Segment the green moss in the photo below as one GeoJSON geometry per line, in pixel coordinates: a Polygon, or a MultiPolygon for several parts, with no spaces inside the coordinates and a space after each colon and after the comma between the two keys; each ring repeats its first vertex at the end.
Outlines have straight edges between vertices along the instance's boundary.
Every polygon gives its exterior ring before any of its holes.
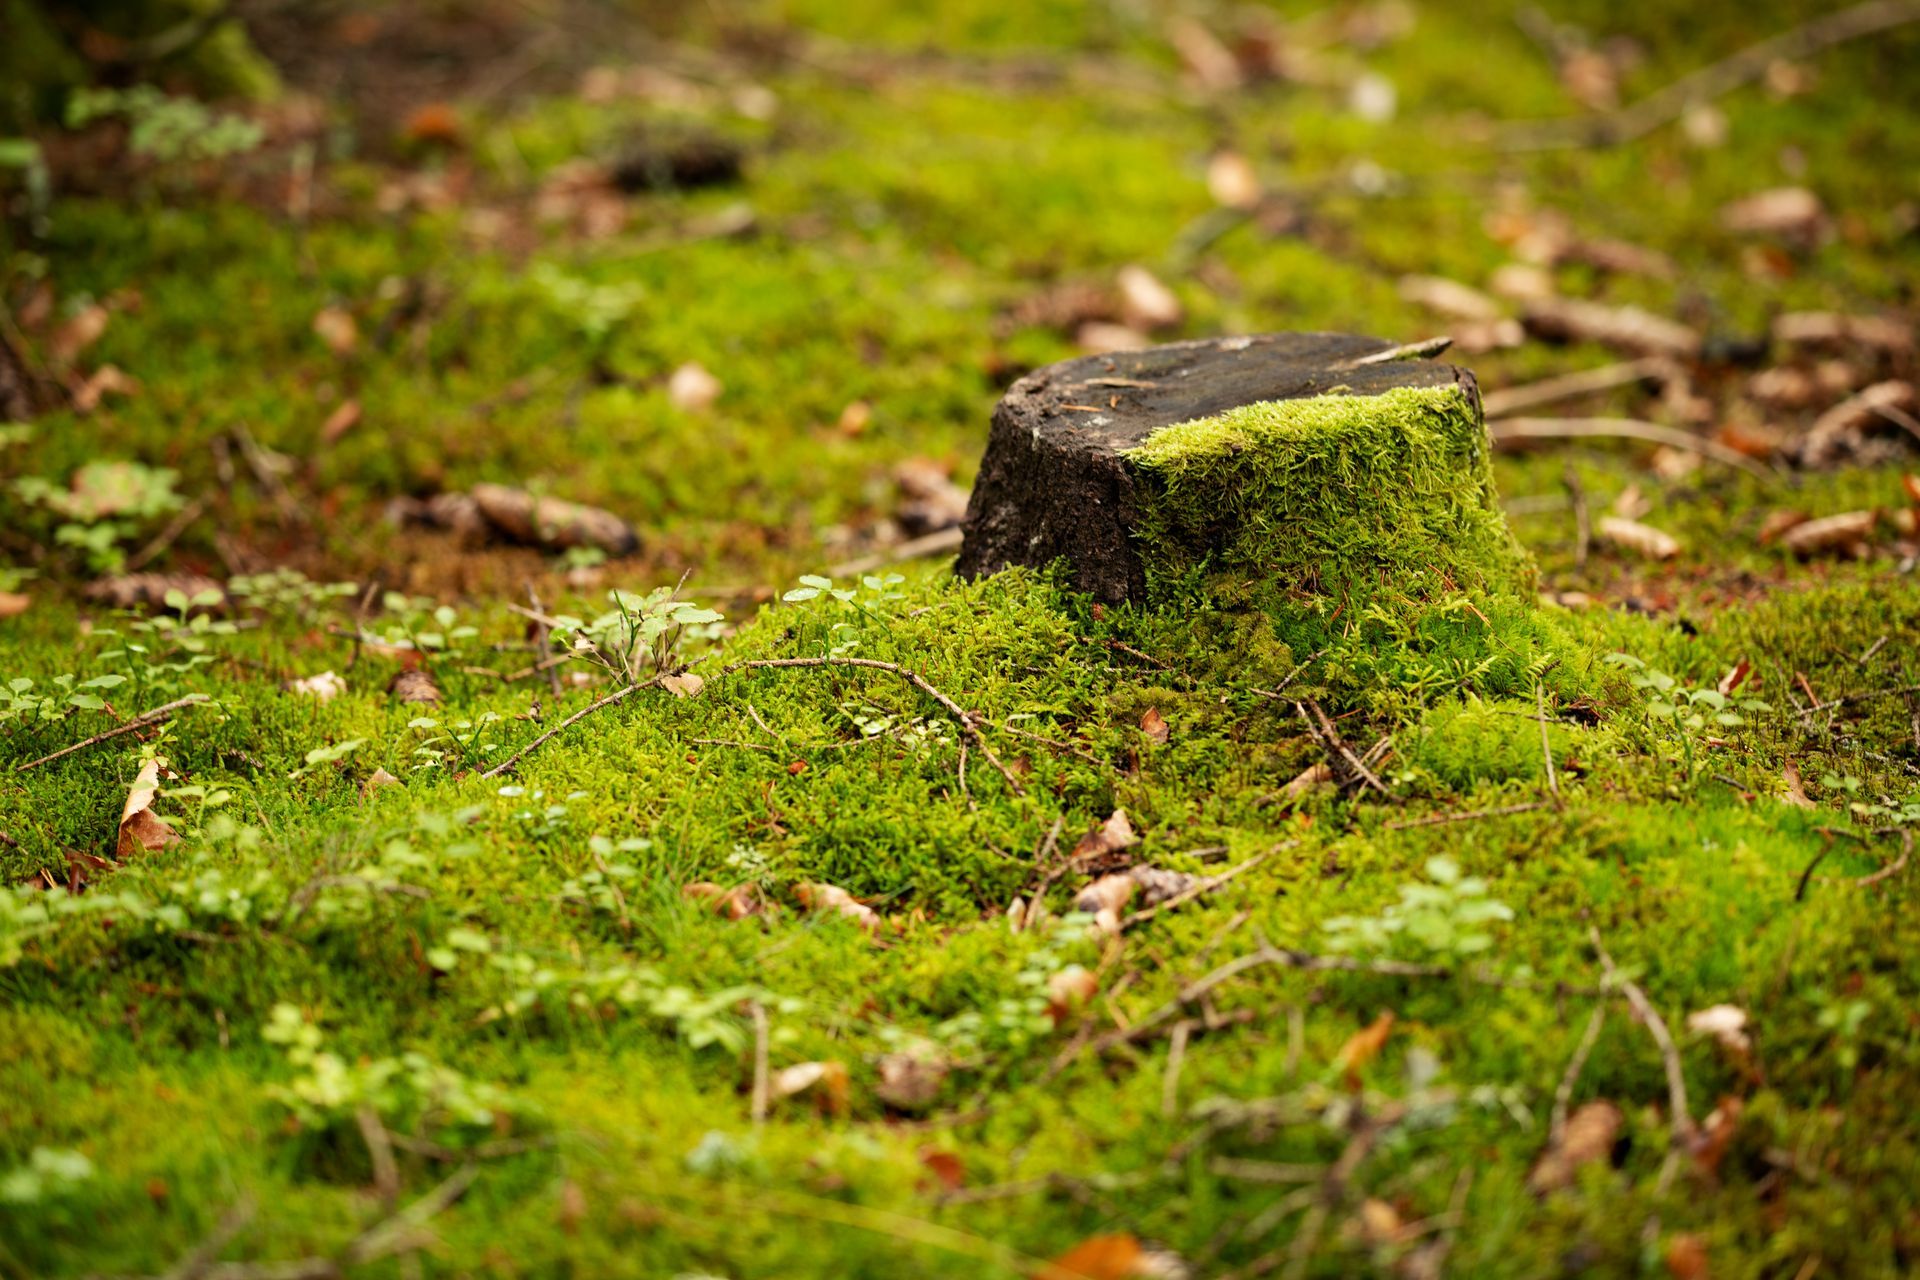
{"type": "Polygon", "coordinates": [[[1266,582],[1359,604],[1378,596],[1410,602],[1432,600],[1457,590],[1505,594],[1524,593],[1532,584],[1531,564],[1508,530],[1496,504],[1486,432],[1467,397],[1453,388],[1400,388],[1376,396],[1330,395],[1247,405],[1212,418],[1162,427],[1127,455],[1146,476],[1146,514],[1136,530],[1152,592],[1205,573],[1233,580],[1266,582]]]}

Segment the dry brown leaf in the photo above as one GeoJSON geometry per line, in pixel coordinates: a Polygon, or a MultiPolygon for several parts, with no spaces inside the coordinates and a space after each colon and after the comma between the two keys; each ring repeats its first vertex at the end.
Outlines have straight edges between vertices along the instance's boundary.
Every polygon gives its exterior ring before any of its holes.
{"type": "Polygon", "coordinates": [[[1803,187],[1786,187],[1761,192],[1723,206],[1719,215],[1722,226],[1731,232],[1779,235],[1793,239],[1812,240],[1822,232],[1827,222],[1823,204],[1815,193],[1803,187]]]}
{"type": "Polygon", "coordinates": [[[1158,710],[1150,707],[1143,714],[1140,721],[1140,728],[1151,741],[1164,744],[1169,740],[1170,730],[1168,724],[1158,710]]]}
{"type": "Polygon", "coordinates": [[[1763,521],[1757,535],[1757,541],[1762,545],[1766,545],[1776,540],[1790,530],[1805,522],[1810,518],[1806,513],[1792,509],[1784,509],[1771,512],[1763,521]]]}
{"type": "Polygon", "coordinates": [[[1788,366],[1765,369],[1748,380],[1746,393],[1760,403],[1778,408],[1793,409],[1803,408],[1813,403],[1818,390],[1813,377],[1808,371],[1788,366]]]}
{"type": "Polygon", "coordinates": [[[724,390],[722,382],[698,362],[686,362],[674,369],[667,382],[667,396],[672,406],[683,411],[695,413],[705,412],[715,404],[724,390]]]}
{"type": "Polygon", "coordinates": [[[1227,208],[1245,211],[1255,208],[1262,199],[1262,185],[1251,163],[1237,151],[1224,150],[1212,154],[1206,172],[1206,183],[1210,194],[1217,204],[1227,208]]]}
{"type": "Polygon", "coordinates": [[[446,146],[456,146],[461,138],[462,129],[459,116],[450,105],[442,102],[433,102],[418,107],[408,115],[402,130],[404,139],[412,143],[446,146]]]}
{"type": "Polygon", "coordinates": [[[1557,293],[1552,273],[1539,265],[1519,262],[1509,262],[1496,269],[1489,278],[1488,287],[1493,294],[1513,301],[1528,302],[1551,298],[1557,293]]]}
{"type": "Polygon", "coordinates": [[[1072,857],[1074,864],[1083,866],[1105,859],[1138,845],[1141,839],[1134,830],[1125,809],[1115,809],[1104,823],[1086,834],[1076,844],[1072,857]]]}
{"type": "Polygon", "coordinates": [[[839,887],[820,882],[802,882],[794,886],[794,894],[798,901],[810,911],[817,913],[832,912],[848,918],[870,933],[877,930],[881,923],[879,915],[839,887]]]}
{"type": "Polygon", "coordinates": [[[1853,453],[1869,427],[1878,427],[1886,421],[1882,411],[1911,414],[1920,408],[1920,398],[1913,384],[1902,380],[1888,380],[1868,386],[1820,415],[1808,430],[1799,449],[1802,465],[1812,468],[1825,468],[1844,460],[1853,453]]]}
{"type": "Polygon", "coordinates": [[[761,900],[753,886],[744,884],[730,889],[714,883],[701,881],[689,883],[682,888],[683,897],[710,902],[716,914],[736,921],[770,912],[770,905],[761,900]]]}
{"type": "Polygon", "coordinates": [[[690,698],[699,694],[704,687],[704,678],[690,671],[663,677],[660,682],[661,686],[678,698],[690,698]]]}
{"type": "Polygon", "coordinates": [[[118,827],[116,856],[122,859],[144,852],[161,849],[180,840],[164,820],[151,810],[157,796],[160,774],[167,762],[162,758],[153,758],[144,763],[130,789],[118,827]]]}
{"type": "Polygon", "coordinates": [[[495,484],[479,484],[470,491],[474,505],[489,526],[512,540],[557,551],[582,546],[596,547],[614,555],[630,554],[639,547],[639,537],[627,522],[602,509],[548,497],[537,497],[527,491],[495,484]]]}
{"type": "Polygon", "coordinates": [[[1397,1017],[1390,1009],[1380,1013],[1373,1022],[1349,1038],[1335,1056],[1334,1065],[1341,1070],[1350,1089],[1357,1090],[1360,1086],[1360,1071],[1381,1052],[1388,1040],[1397,1017]]]}
{"type": "Polygon", "coordinates": [[[1738,1096],[1725,1096],[1700,1126],[1699,1140],[1692,1150],[1695,1168],[1710,1176],[1715,1175],[1739,1129],[1745,1104],[1738,1096]]]}
{"type": "Polygon", "coordinates": [[[352,354],[360,341],[357,324],[349,312],[337,305],[330,305],[317,312],[312,322],[313,331],[334,355],[343,358],[352,354]]]}
{"type": "Polygon", "coordinates": [[[1141,890],[1143,905],[1154,906],[1180,895],[1201,882],[1201,877],[1185,873],[1152,867],[1134,867],[1127,873],[1141,890]]]}
{"type": "Polygon", "coordinates": [[[916,1111],[925,1109],[939,1097],[950,1069],[946,1060],[910,1052],[898,1052],[884,1055],[878,1063],[879,1080],[874,1092],[884,1103],[899,1110],[916,1111]]]}
{"type": "Polygon", "coordinates": [[[1360,1235],[1368,1246],[1379,1247],[1399,1242],[1406,1229],[1406,1224],[1397,1210],[1386,1201],[1373,1197],[1369,1197],[1362,1202],[1357,1215],[1357,1223],[1360,1235]]]}
{"type": "Polygon", "coordinates": [[[321,440],[327,446],[333,446],[360,422],[362,415],[360,401],[351,398],[338,405],[321,426],[321,440]]]}
{"type": "Polygon", "coordinates": [[[1892,354],[1904,354],[1914,350],[1915,340],[1911,325],[1887,317],[1826,312],[1788,312],[1775,317],[1771,329],[1773,339],[1781,344],[1827,347],[1861,346],[1892,354]]]}
{"type": "Polygon", "coordinates": [[[1717,691],[1724,696],[1731,695],[1744,685],[1748,679],[1752,669],[1750,661],[1743,658],[1725,673],[1716,684],[1717,691]]]}
{"type": "Polygon", "coordinates": [[[1744,1009],[1730,1004],[1717,1004],[1691,1013],[1687,1016],[1686,1025],[1694,1033],[1711,1037],[1728,1050],[1743,1056],[1750,1050],[1751,1042],[1745,1030],[1748,1023],[1748,1015],[1744,1009]]]}
{"type": "Polygon", "coordinates": [[[1879,518],[1877,509],[1844,513],[1798,523],[1780,535],[1779,540],[1781,546],[1801,556],[1810,556],[1823,553],[1852,554],[1863,548],[1871,538],[1879,518]]]}
{"type": "Polygon", "coordinates": [[[905,533],[915,537],[959,526],[964,519],[970,498],[969,491],[954,484],[947,466],[928,458],[916,457],[903,460],[894,467],[893,477],[902,497],[893,517],[905,533]]]}
{"type": "Polygon", "coordinates": [[[1902,486],[1909,500],[1920,507],[1920,474],[1906,473],[1902,477],[1902,486]]]}
{"type": "Polygon", "coordinates": [[[1710,1273],[1709,1258],[1706,1246],[1700,1236],[1690,1233],[1679,1233],[1670,1240],[1664,1254],[1664,1264],[1672,1280],[1708,1280],[1710,1273]]]}
{"type": "Polygon", "coordinates": [[[1730,135],[1730,123],[1724,111],[1711,103],[1696,103],[1683,114],[1680,122],[1681,134],[1689,145],[1702,150],[1716,149],[1725,145],[1730,135]]]}
{"type": "Polygon", "coordinates": [[[1115,1233],[1091,1237],[1055,1258],[1037,1273],[1038,1280],[1129,1280],[1140,1275],[1146,1254],[1139,1241],[1129,1233],[1115,1233]]]}
{"type": "Polygon", "coordinates": [[[919,1154],[919,1160],[922,1166],[930,1172],[941,1187],[948,1192],[961,1190],[965,1183],[965,1166],[960,1156],[953,1152],[934,1148],[924,1148],[919,1154]]]}
{"type": "Polygon", "coordinates": [[[326,702],[346,691],[347,687],[343,679],[330,669],[312,676],[294,680],[285,685],[289,692],[312,697],[321,702],[326,702]]]}
{"type": "Polygon", "coordinates": [[[104,335],[110,319],[110,312],[101,304],[92,304],[80,310],[63,322],[54,332],[48,342],[48,355],[55,365],[67,365],[104,335]]]}
{"type": "Polygon", "coordinates": [[[222,608],[226,601],[225,589],[216,581],[199,574],[136,573],[115,576],[89,584],[84,593],[88,599],[105,603],[116,608],[127,609],[163,606],[168,592],[178,591],[190,599],[201,598],[210,593],[219,595],[221,603],[212,608],[222,608]]]}
{"type": "Polygon", "coordinates": [[[1137,265],[1129,265],[1120,270],[1116,278],[1123,321],[1131,328],[1148,333],[1178,325],[1184,317],[1184,308],[1173,291],[1145,268],[1137,265]]]}
{"type": "Polygon", "coordinates": [[[1216,93],[1230,91],[1240,86],[1242,79],[1240,65],[1230,48],[1203,25],[1189,17],[1177,16],[1167,22],[1166,38],[1185,69],[1202,89],[1216,93]]]}
{"type": "Polygon", "coordinates": [[[1526,304],[1523,317],[1527,330],[1551,341],[1588,341],[1635,354],[1686,358],[1698,355],[1702,344],[1701,334],[1682,323],[1633,306],[1613,307],[1585,300],[1561,298],[1541,298],[1526,304]]]}
{"type": "Polygon", "coordinates": [[[1602,537],[1617,546],[1648,559],[1659,560],[1671,559],[1678,555],[1681,548],[1677,540],[1663,531],[1636,521],[1610,515],[1602,517],[1598,523],[1598,531],[1602,537]]]}
{"type": "Polygon", "coordinates": [[[73,404],[76,412],[84,415],[93,413],[108,395],[125,397],[137,394],[141,388],[139,382],[113,364],[106,364],[101,366],[73,392],[73,404]]]}
{"type": "Polygon", "coordinates": [[[1497,321],[1503,314],[1500,304],[1492,297],[1466,284],[1442,277],[1427,275],[1404,275],[1398,282],[1399,293],[1404,300],[1453,319],[1472,321],[1497,321]]]}
{"type": "Polygon", "coordinates": [[[402,781],[382,767],[378,767],[363,785],[363,794],[369,795],[376,789],[392,787],[404,787],[402,781]]]}
{"type": "Polygon", "coordinates": [[[1088,321],[1077,328],[1074,341],[1086,353],[1095,355],[1143,349],[1152,345],[1152,340],[1145,334],[1128,326],[1101,321],[1088,321]]]}
{"type": "Polygon", "coordinates": [[[1583,1104],[1569,1116],[1560,1142],[1543,1151],[1529,1175],[1528,1186],[1537,1195],[1544,1196],[1573,1185],[1582,1167],[1611,1157],[1612,1149],[1624,1123],[1624,1116],[1619,1107],[1605,1099],[1583,1104]]]}
{"type": "Polygon", "coordinates": [[[1056,1026],[1075,1010],[1090,1001],[1098,991],[1098,978],[1095,973],[1080,965],[1071,965],[1049,976],[1046,986],[1049,1014],[1056,1026]]]}
{"type": "Polygon", "coordinates": [[[1502,317],[1497,319],[1480,321],[1455,321],[1449,327],[1448,333],[1457,349],[1468,354],[1477,354],[1520,347],[1526,342],[1525,327],[1517,320],[1510,317],[1502,317]]]}
{"type": "Polygon", "coordinates": [[[776,1099],[783,1099],[810,1092],[822,1111],[835,1115],[845,1115],[849,1102],[849,1074],[845,1064],[837,1061],[817,1061],[797,1064],[784,1068],[773,1075],[769,1083],[771,1096],[776,1099]]]}
{"type": "Polygon", "coordinates": [[[1297,800],[1309,792],[1319,787],[1333,784],[1333,772],[1330,765],[1323,761],[1309,766],[1293,779],[1289,781],[1283,791],[1285,797],[1290,800],[1297,800]]]}
{"type": "Polygon", "coordinates": [[[1782,802],[1794,807],[1812,809],[1817,807],[1815,803],[1805,792],[1803,780],[1796,762],[1787,761],[1782,770],[1782,777],[1786,793],[1781,797],[1782,802]]]}
{"type": "Polygon", "coordinates": [[[32,600],[30,596],[18,593],[0,591],[0,619],[14,617],[24,612],[31,606],[32,600]]]}
{"type": "Polygon", "coordinates": [[[850,437],[860,437],[872,423],[873,413],[870,403],[864,400],[855,400],[848,403],[843,409],[836,423],[836,428],[842,435],[850,437]]]}
{"type": "Polygon", "coordinates": [[[396,673],[389,683],[387,689],[388,693],[402,703],[438,704],[443,701],[443,696],[431,674],[424,669],[414,668],[405,668],[396,673]]]}

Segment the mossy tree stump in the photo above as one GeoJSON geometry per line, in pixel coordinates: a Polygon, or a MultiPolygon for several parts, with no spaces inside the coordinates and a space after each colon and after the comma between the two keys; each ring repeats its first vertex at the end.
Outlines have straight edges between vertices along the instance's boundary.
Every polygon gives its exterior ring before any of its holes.
{"type": "Polygon", "coordinates": [[[1380,358],[1396,349],[1377,338],[1308,332],[1209,339],[1067,361],[1038,370],[1015,383],[996,408],[987,452],[971,498],[957,570],[971,578],[1007,567],[1068,561],[1074,585],[1103,601],[1160,602],[1201,580],[1229,579],[1351,599],[1387,591],[1401,598],[1431,599],[1454,590],[1525,590],[1532,567],[1505,525],[1492,482],[1489,445],[1475,380],[1467,370],[1416,358],[1380,358]]]}

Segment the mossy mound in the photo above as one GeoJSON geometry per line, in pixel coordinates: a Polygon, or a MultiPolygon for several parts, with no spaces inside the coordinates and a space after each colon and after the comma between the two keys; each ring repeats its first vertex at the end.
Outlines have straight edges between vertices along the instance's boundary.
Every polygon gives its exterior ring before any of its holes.
{"type": "Polygon", "coordinates": [[[1348,602],[1381,596],[1423,602],[1457,590],[1520,594],[1532,590],[1535,571],[1498,510],[1485,429],[1476,405],[1458,387],[1407,388],[1371,395],[1336,394],[1250,404],[1215,416],[1160,428],[1125,455],[1146,478],[1137,535],[1153,596],[1200,573],[1243,581],[1274,582],[1348,602]]]}

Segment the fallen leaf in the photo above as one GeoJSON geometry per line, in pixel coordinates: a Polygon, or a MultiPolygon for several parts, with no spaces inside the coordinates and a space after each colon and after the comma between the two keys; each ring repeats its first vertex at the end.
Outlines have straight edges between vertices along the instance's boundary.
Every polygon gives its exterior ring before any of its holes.
{"type": "Polygon", "coordinates": [[[56,365],[68,365],[103,335],[110,321],[110,314],[104,305],[92,304],[73,314],[56,329],[48,341],[48,355],[56,365]]]}
{"type": "Polygon", "coordinates": [[[716,914],[735,921],[767,913],[771,906],[761,900],[752,885],[742,885],[728,889],[714,882],[691,882],[682,889],[684,897],[710,902],[716,914]]]}
{"type": "Polygon", "coordinates": [[[402,781],[382,767],[377,767],[373,774],[369,776],[363,786],[363,794],[371,795],[374,790],[391,787],[405,787],[402,781]]]}
{"type": "Polygon", "coordinates": [[[1877,509],[1844,513],[1798,523],[1780,535],[1779,544],[1798,555],[1807,556],[1824,553],[1850,554],[1861,550],[1871,538],[1879,518],[1877,509]]]}
{"type": "Polygon", "coordinates": [[[1912,383],[1900,380],[1888,380],[1867,386],[1820,415],[1808,430],[1799,447],[1800,462],[1810,468],[1827,468],[1845,460],[1855,452],[1869,429],[1893,424],[1887,420],[1887,413],[1911,414],[1920,408],[1920,397],[1912,383]]]}
{"type": "Polygon", "coordinates": [[[1476,321],[1492,321],[1500,318],[1503,313],[1499,302],[1489,295],[1461,282],[1432,275],[1408,275],[1400,277],[1398,289],[1402,299],[1453,319],[1476,321]]]}
{"type": "Polygon", "coordinates": [[[461,121],[452,107],[445,103],[436,102],[422,105],[410,113],[403,126],[403,136],[408,142],[446,146],[457,145],[461,137],[461,121]]]}
{"type": "Polygon", "coordinates": [[[1920,474],[1906,473],[1902,477],[1902,486],[1909,500],[1916,505],[1920,505],[1920,474]]]}
{"type": "Polygon", "coordinates": [[[1526,334],[1524,325],[1509,316],[1495,319],[1478,321],[1455,321],[1449,327],[1448,333],[1457,349],[1472,354],[1517,348],[1525,344],[1526,334]]]}
{"type": "Polygon", "coordinates": [[[1098,975],[1078,964],[1068,966],[1049,976],[1046,986],[1049,1016],[1057,1027],[1069,1014],[1092,999],[1098,989],[1098,975]]]}
{"type": "Polygon", "coordinates": [[[1145,268],[1137,265],[1128,265],[1119,271],[1116,278],[1124,323],[1135,330],[1148,333],[1178,325],[1184,317],[1184,308],[1173,291],[1145,268]]]}
{"type": "Polygon", "coordinates": [[[722,394],[723,386],[717,378],[697,362],[686,362],[674,369],[668,380],[667,393],[669,401],[674,407],[687,412],[699,413],[710,409],[722,394]]]}
{"type": "Polygon", "coordinates": [[[1723,695],[1731,695],[1744,685],[1752,670],[1750,661],[1741,659],[1721,677],[1716,686],[1718,692],[1723,695]]]}
{"type": "Polygon", "coordinates": [[[163,758],[153,758],[144,763],[130,789],[118,827],[116,857],[123,859],[135,854],[163,848],[180,840],[167,823],[151,810],[158,793],[160,772],[167,766],[163,758]]]}
{"type": "Polygon", "coordinates": [[[1762,545],[1766,545],[1777,540],[1788,531],[1807,522],[1810,518],[1806,513],[1791,509],[1771,511],[1763,522],[1757,534],[1757,541],[1762,545]]]}
{"type": "Polygon", "coordinates": [[[113,576],[90,584],[84,590],[85,597],[122,609],[164,606],[168,595],[177,592],[191,601],[208,602],[192,606],[193,613],[222,609],[227,602],[226,592],[219,582],[198,574],[138,573],[113,576]]]}
{"type": "Polygon", "coordinates": [[[1602,537],[1615,545],[1648,559],[1659,560],[1671,559],[1678,555],[1681,548],[1677,540],[1665,532],[1636,521],[1610,515],[1601,518],[1598,524],[1598,531],[1602,537]]]}
{"type": "Polygon", "coordinates": [[[312,322],[312,330],[333,354],[343,358],[352,354],[357,347],[359,339],[357,324],[350,313],[338,306],[330,305],[318,311],[312,322]]]}
{"type": "Polygon", "coordinates": [[[1084,835],[1077,843],[1072,854],[1073,864],[1081,866],[1091,864],[1138,845],[1140,841],[1125,810],[1121,808],[1115,810],[1103,824],[1084,835]]]}
{"type": "Polygon", "coordinates": [[[324,444],[331,446],[335,444],[360,422],[362,414],[360,402],[351,398],[338,405],[321,426],[321,437],[324,444]]]}
{"type": "Polygon", "coordinates": [[[1085,352],[1095,355],[1143,349],[1152,345],[1152,340],[1145,334],[1128,326],[1099,321],[1090,321],[1079,326],[1075,333],[1075,342],[1085,352]]]}
{"type": "Polygon", "coordinates": [[[1186,892],[1201,881],[1201,877],[1185,873],[1151,867],[1134,867],[1128,873],[1142,892],[1143,904],[1147,906],[1157,905],[1186,892]]]}
{"type": "Polygon", "coordinates": [[[1170,733],[1168,724],[1157,709],[1149,707],[1143,714],[1140,721],[1140,728],[1153,742],[1165,744],[1169,739],[1170,733]]]}
{"type": "Polygon", "coordinates": [[[932,1104],[940,1095],[950,1069],[946,1061],[923,1053],[898,1052],[884,1055],[878,1063],[879,1080],[874,1093],[886,1104],[899,1110],[918,1111],[932,1104]]]}
{"type": "Polygon", "coordinates": [[[1742,1100],[1735,1096],[1725,1096],[1703,1122],[1692,1154],[1696,1169],[1710,1176],[1715,1175],[1739,1129],[1739,1124],[1744,1108],[1742,1100]]]}
{"type": "Polygon", "coordinates": [[[1544,1196],[1573,1185],[1581,1167],[1609,1158],[1625,1119],[1620,1108],[1605,1099],[1583,1104],[1569,1116],[1560,1142],[1544,1150],[1528,1176],[1528,1186],[1537,1196],[1544,1196]]]}
{"type": "Polygon", "coordinates": [[[1710,1036],[1725,1048],[1737,1054],[1744,1055],[1750,1050],[1751,1042],[1745,1031],[1749,1018],[1745,1010],[1737,1006],[1723,1003],[1690,1013],[1685,1021],[1688,1029],[1698,1034],[1710,1036]]]}
{"type": "Polygon", "coordinates": [[[1587,341],[1635,354],[1692,357],[1699,354],[1703,342],[1700,334],[1688,326],[1637,307],[1613,307],[1585,300],[1561,298],[1542,298],[1531,301],[1524,307],[1523,320],[1528,331],[1550,340],[1572,342],[1587,341]]]}
{"type": "Polygon", "coordinates": [[[1664,1263],[1669,1274],[1675,1280],[1707,1280],[1710,1273],[1708,1255],[1705,1243],[1699,1236],[1691,1233],[1679,1233],[1670,1240],[1664,1254],[1664,1263]]]}
{"type": "Polygon", "coordinates": [[[290,681],[286,687],[289,692],[312,697],[321,702],[328,702],[348,688],[343,679],[330,669],[312,676],[290,681]]]}
{"type": "Polygon", "coordinates": [[[1789,366],[1781,366],[1764,370],[1749,379],[1746,388],[1748,395],[1763,404],[1778,408],[1797,409],[1806,407],[1813,403],[1818,390],[1813,376],[1805,370],[1789,366]]]}
{"type": "Polygon", "coordinates": [[[1372,1247],[1380,1247],[1398,1242],[1404,1233],[1406,1225],[1398,1211],[1389,1203],[1375,1197],[1369,1197],[1362,1201],[1357,1217],[1359,1232],[1366,1244],[1372,1247]]]}
{"type": "Polygon", "coordinates": [[[959,526],[964,519],[970,498],[970,492],[954,484],[947,466],[928,458],[914,457],[896,463],[892,475],[901,495],[901,500],[894,513],[895,520],[908,535],[915,537],[959,526]]]}
{"type": "Polygon", "coordinates": [[[836,429],[844,436],[857,437],[863,434],[872,423],[873,414],[871,404],[864,400],[856,400],[848,403],[843,409],[836,423],[836,429]]]}
{"type": "Polygon", "coordinates": [[[1342,1071],[1349,1089],[1360,1089],[1360,1071],[1381,1052],[1388,1040],[1397,1017],[1390,1009],[1380,1013],[1373,1022],[1349,1038],[1335,1055],[1334,1066],[1342,1071]]]}
{"type": "Polygon", "coordinates": [[[815,1061],[791,1065],[774,1074],[769,1083],[771,1096],[776,1099],[783,1099],[810,1092],[822,1110],[833,1115],[845,1115],[849,1102],[849,1074],[845,1064],[837,1061],[815,1061]]]}
{"type": "Polygon", "coordinates": [[[881,922],[878,915],[843,889],[822,882],[803,882],[795,885],[793,891],[798,901],[810,911],[817,913],[834,912],[851,920],[870,933],[877,930],[881,922]]]}
{"type": "Polygon", "coordinates": [[[1725,229],[1738,233],[1782,235],[1793,239],[1812,240],[1826,227],[1826,216],[1823,204],[1815,193],[1803,187],[1786,187],[1764,191],[1726,205],[1720,210],[1719,219],[1725,229]]]}
{"type": "Polygon", "coordinates": [[[700,693],[704,686],[704,678],[690,671],[663,677],[660,682],[661,686],[678,698],[690,698],[700,693]]]}
{"type": "Polygon", "coordinates": [[[1730,135],[1730,125],[1726,114],[1712,103],[1696,103],[1682,115],[1680,123],[1682,135],[1689,145],[1701,150],[1716,149],[1725,145],[1730,135]]]}
{"type": "Polygon", "coordinates": [[[491,529],[512,540],[552,550],[564,550],[576,547],[594,547],[614,555],[629,555],[639,547],[639,537],[627,522],[603,509],[529,493],[525,490],[494,484],[478,484],[470,492],[475,509],[491,529]]]}
{"type": "Polygon", "coordinates": [[[1139,1241],[1129,1233],[1115,1233],[1091,1237],[1050,1261],[1038,1274],[1040,1280],[1127,1280],[1140,1274],[1139,1270],[1144,1258],[1144,1251],[1139,1241]]]}
{"type": "Polygon", "coordinates": [[[31,606],[32,600],[30,596],[24,594],[0,591],[0,618],[7,618],[19,615],[31,606]]]}
{"type": "Polygon", "coordinates": [[[1241,84],[1242,78],[1239,62],[1229,47],[1203,25],[1189,17],[1179,16],[1167,21],[1166,38],[1185,69],[1202,89],[1215,93],[1233,90],[1241,84]]]}
{"type": "Polygon", "coordinates": [[[124,397],[138,394],[140,383],[113,364],[106,364],[101,366],[73,392],[73,404],[76,412],[84,415],[93,413],[109,394],[124,397]]]}
{"type": "Polygon", "coordinates": [[[1288,800],[1297,800],[1315,788],[1333,783],[1333,773],[1330,765],[1323,761],[1309,766],[1287,783],[1282,792],[1288,800]]]}
{"type": "Polygon", "coordinates": [[[942,1188],[948,1191],[959,1191],[965,1184],[965,1168],[961,1157],[950,1151],[932,1148],[923,1148],[919,1154],[920,1164],[931,1173],[942,1188]]]}
{"type": "Polygon", "coordinates": [[[388,692],[402,703],[437,704],[443,702],[443,696],[431,674],[424,669],[406,668],[396,673],[388,685],[388,692]]]}
{"type": "Polygon", "coordinates": [[[1493,294],[1514,301],[1525,302],[1551,298],[1556,292],[1552,273],[1535,263],[1509,262],[1497,268],[1489,278],[1488,287],[1493,294]]]}
{"type": "Polygon", "coordinates": [[[1914,333],[1906,323],[1880,316],[1867,316],[1828,312],[1788,312],[1776,316],[1771,325],[1772,338],[1781,344],[1836,348],[1863,346],[1895,355],[1910,353],[1915,347],[1914,333]]]}
{"type": "Polygon", "coordinates": [[[1208,163],[1205,184],[1216,203],[1226,208],[1244,211],[1252,209],[1260,203],[1262,195],[1261,183],[1250,162],[1237,151],[1223,150],[1213,154],[1208,163]]]}
{"type": "Polygon", "coordinates": [[[1783,802],[1794,807],[1809,809],[1816,808],[1815,802],[1806,794],[1801,774],[1796,763],[1788,760],[1782,768],[1782,777],[1786,790],[1781,798],[1783,802]]]}

